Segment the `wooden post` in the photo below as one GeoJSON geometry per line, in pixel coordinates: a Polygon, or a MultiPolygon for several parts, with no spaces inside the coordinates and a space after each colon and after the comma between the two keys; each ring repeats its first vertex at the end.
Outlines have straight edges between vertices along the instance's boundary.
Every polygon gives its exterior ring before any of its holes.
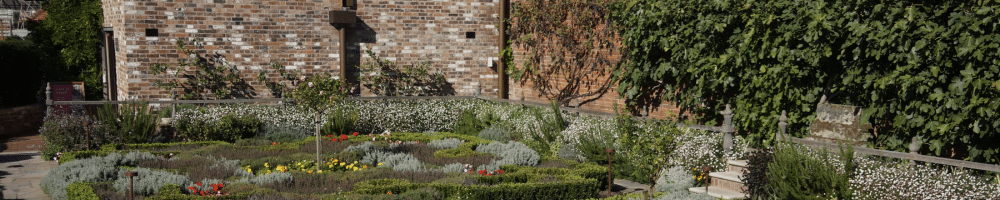
{"type": "Polygon", "coordinates": [[[608,196],[606,197],[611,197],[612,195],[612,186],[613,182],[612,171],[612,155],[615,151],[614,149],[608,148],[607,147],[606,151],[608,154],[608,196]]]}

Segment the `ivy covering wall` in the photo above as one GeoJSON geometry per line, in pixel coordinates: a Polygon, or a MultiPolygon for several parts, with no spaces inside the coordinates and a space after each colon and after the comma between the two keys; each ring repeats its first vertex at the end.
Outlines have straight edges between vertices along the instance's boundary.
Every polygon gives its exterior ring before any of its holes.
{"type": "Polygon", "coordinates": [[[918,136],[922,153],[997,164],[1000,127],[1000,38],[998,31],[1000,1],[966,1],[784,0],[762,1],[740,0],[696,1],[666,0],[621,0],[612,3],[610,17],[619,29],[627,61],[614,73],[619,93],[630,99],[661,92],[663,100],[677,103],[683,107],[697,107],[703,103],[710,108],[701,110],[707,121],[722,121],[716,112],[725,104],[731,104],[735,113],[734,124],[758,146],[769,145],[778,131],[777,119],[783,109],[789,112],[789,133],[799,136],[808,134],[808,126],[815,118],[815,108],[824,94],[831,103],[853,105],[865,108],[862,119],[873,124],[875,139],[869,144],[879,148],[904,151],[914,136],[918,136]]]}

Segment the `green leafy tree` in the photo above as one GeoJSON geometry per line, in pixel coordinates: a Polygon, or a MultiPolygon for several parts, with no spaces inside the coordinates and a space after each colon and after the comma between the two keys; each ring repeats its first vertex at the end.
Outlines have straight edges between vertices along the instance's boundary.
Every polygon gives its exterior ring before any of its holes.
{"type": "Polygon", "coordinates": [[[103,86],[100,79],[101,72],[98,61],[99,47],[101,40],[99,34],[103,20],[103,12],[100,0],[51,0],[41,4],[47,13],[46,18],[39,23],[30,26],[33,31],[31,38],[45,49],[56,54],[65,66],[54,70],[59,71],[52,74],[62,74],[67,77],[47,77],[48,80],[67,81],[81,80],[85,83],[87,100],[102,99],[103,86]]]}
{"type": "Polygon", "coordinates": [[[788,133],[797,136],[808,135],[808,126],[815,118],[815,109],[822,96],[827,96],[828,102],[866,107],[862,120],[874,125],[872,146],[905,152],[911,138],[918,136],[922,151],[964,159],[996,163],[1000,144],[992,142],[1000,138],[1000,122],[996,111],[1000,106],[1000,69],[998,65],[1000,34],[994,22],[1000,15],[997,11],[998,2],[910,1],[792,1],[742,1],[620,0],[610,4],[611,15],[622,38],[626,63],[614,73],[620,95],[631,100],[650,96],[685,107],[698,107],[704,103],[707,107],[698,111],[709,121],[718,121],[722,117],[713,111],[728,103],[734,105],[734,122],[755,146],[769,146],[778,132],[776,124],[781,111],[788,110],[788,133]]]}
{"type": "Polygon", "coordinates": [[[656,180],[666,171],[661,169],[669,167],[667,157],[674,152],[677,146],[675,140],[675,136],[682,134],[681,130],[669,123],[663,124],[654,123],[650,125],[654,128],[646,128],[640,127],[632,117],[627,115],[618,115],[615,119],[617,129],[621,136],[618,142],[620,147],[624,150],[619,151],[621,157],[630,161],[627,165],[631,165],[631,176],[641,178],[649,181],[650,187],[648,191],[652,191],[656,184],[656,180]]]}
{"type": "MultiPolygon", "coordinates": [[[[308,78],[303,77],[302,83],[298,84],[291,96],[303,109],[315,112],[316,130],[316,163],[322,163],[320,156],[320,140],[321,126],[319,123],[323,114],[331,105],[345,97],[347,93],[347,89],[343,79],[336,79],[324,73],[319,74],[308,78]]],[[[317,165],[317,170],[320,170],[320,165],[317,165]]]]}

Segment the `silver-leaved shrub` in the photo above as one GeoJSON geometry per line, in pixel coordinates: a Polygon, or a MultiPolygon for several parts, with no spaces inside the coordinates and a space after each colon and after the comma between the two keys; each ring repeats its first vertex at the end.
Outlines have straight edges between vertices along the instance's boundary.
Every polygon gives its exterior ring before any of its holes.
{"type": "Polygon", "coordinates": [[[123,158],[120,154],[112,153],[104,157],[94,157],[82,159],[77,159],[73,161],[64,163],[57,166],[50,170],[48,174],[41,179],[40,185],[45,193],[49,194],[52,199],[68,199],[65,188],[75,182],[102,182],[116,180],[118,173],[116,166],[123,158]]]}
{"type": "Polygon", "coordinates": [[[395,171],[419,171],[424,169],[421,163],[417,158],[410,154],[402,153],[394,153],[377,150],[372,152],[367,153],[359,162],[368,164],[376,167],[378,163],[382,163],[383,166],[391,168],[395,171]]]}
{"type": "Polygon", "coordinates": [[[439,149],[454,149],[458,147],[459,145],[463,143],[461,140],[454,138],[445,138],[447,139],[435,140],[434,140],[428,143],[428,146],[439,149]]]}
{"type": "Polygon", "coordinates": [[[478,146],[476,149],[477,152],[492,154],[501,158],[499,160],[495,160],[492,164],[499,165],[512,165],[533,166],[537,165],[540,160],[540,157],[537,152],[521,142],[512,141],[507,143],[499,142],[494,142],[487,144],[478,146]]]}
{"type": "Polygon", "coordinates": [[[145,168],[136,168],[134,169],[123,169],[118,171],[117,176],[117,180],[114,180],[113,187],[120,192],[127,194],[130,188],[130,183],[129,179],[126,175],[127,172],[132,171],[137,172],[138,176],[134,177],[131,186],[135,195],[149,196],[157,194],[162,186],[167,184],[186,185],[191,184],[191,182],[187,176],[169,172],[152,170],[145,168]]]}

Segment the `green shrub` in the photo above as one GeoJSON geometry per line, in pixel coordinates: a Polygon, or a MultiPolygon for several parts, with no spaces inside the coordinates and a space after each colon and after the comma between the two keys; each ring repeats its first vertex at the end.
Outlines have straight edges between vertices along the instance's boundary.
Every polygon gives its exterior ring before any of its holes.
{"type": "Polygon", "coordinates": [[[353,128],[358,119],[358,115],[357,112],[349,111],[344,111],[348,109],[331,109],[326,122],[322,127],[321,132],[324,135],[350,135],[353,128]]]}
{"type": "Polygon", "coordinates": [[[298,141],[315,134],[315,128],[307,128],[284,124],[278,124],[266,123],[258,130],[257,137],[272,141],[273,142],[278,142],[282,143],[289,142],[298,141]]]}
{"type": "Polygon", "coordinates": [[[45,118],[42,127],[38,130],[46,145],[42,149],[42,154],[44,159],[49,160],[58,152],[67,152],[87,149],[87,137],[89,137],[90,145],[90,149],[95,149],[103,144],[113,144],[121,141],[121,135],[113,134],[112,128],[101,123],[97,120],[85,115],[53,115],[45,118]],[[89,126],[84,126],[83,123],[89,123],[89,126]]]}
{"type": "Polygon", "coordinates": [[[109,126],[115,135],[120,135],[124,143],[147,143],[154,137],[153,133],[157,125],[157,121],[156,116],[152,114],[146,102],[144,101],[138,103],[132,102],[122,105],[104,104],[103,108],[98,111],[97,117],[104,125],[109,126]]]}
{"type": "Polygon", "coordinates": [[[231,114],[226,114],[217,121],[204,121],[187,119],[177,120],[176,128],[179,134],[193,141],[207,141],[211,140],[233,142],[242,138],[250,138],[254,136],[260,128],[262,123],[260,120],[252,116],[238,116],[231,114]]]}
{"type": "Polygon", "coordinates": [[[96,157],[84,159],[79,159],[74,161],[61,164],[51,169],[48,174],[41,179],[40,184],[44,192],[48,194],[53,199],[68,199],[66,188],[72,183],[79,182],[89,182],[94,183],[114,180],[117,176],[118,171],[117,164],[124,158],[119,154],[113,153],[105,157],[96,157]]]}
{"type": "Polygon", "coordinates": [[[747,195],[749,199],[767,199],[772,197],[772,191],[768,179],[768,166],[773,160],[773,151],[769,148],[762,149],[753,152],[748,156],[747,167],[742,173],[741,181],[743,181],[747,188],[747,195]]]}
{"type": "Polygon", "coordinates": [[[556,141],[557,137],[569,124],[563,119],[561,110],[556,100],[552,100],[550,104],[551,110],[553,114],[551,118],[547,118],[543,115],[542,110],[538,109],[534,110],[533,114],[534,114],[536,120],[539,121],[539,126],[536,132],[533,132],[529,135],[533,141],[537,141],[538,149],[541,150],[543,155],[548,156],[558,152],[552,152],[552,145],[560,141],[556,141]]]}
{"type": "Polygon", "coordinates": [[[92,187],[90,183],[84,182],[75,182],[71,184],[66,188],[66,193],[69,200],[99,200],[99,198],[92,187]]]}
{"type": "Polygon", "coordinates": [[[773,162],[768,165],[767,173],[768,181],[774,195],[779,199],[851,199],[853,194],[849,180],[853,164],[853,147],[841,147],[839,159],[826,149],[814,152],[799,146],[786,144],[778,146],[773,155],[773,162]],[[833,165],[834,161],[840,162],[841,169],[833,165]]]}
{"type": "Polygon", "coordinates": [[[463,135],[476,135],[482,130],[489,126],[487,123],[482,121],[477,118],[474,112],[470,111],[462,111],[461,116],[452,128],[452,132],[463,135]]]}

